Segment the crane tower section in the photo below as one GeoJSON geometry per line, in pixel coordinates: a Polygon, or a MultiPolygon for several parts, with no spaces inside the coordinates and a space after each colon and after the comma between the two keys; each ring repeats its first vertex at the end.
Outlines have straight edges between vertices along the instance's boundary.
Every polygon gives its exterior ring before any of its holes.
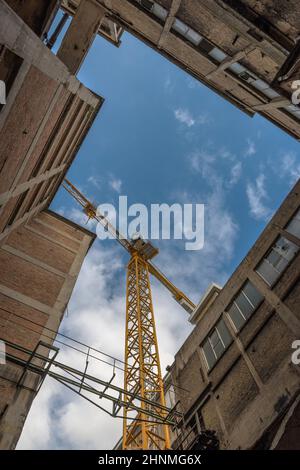
{"type": "MultiPolygon", "coordinates": [[[[125,363],[124,388],[127,392],[139,393],[143,398],[148,399],[151,403],[142,404],[142,408],[149,407],[156,411],[155,402],[164,407],[165,402],[158,347],[149,277],[148,264],[138,251],[132,255],[127,268],[126,307],[125,363]]],[[[170,448],[169,426],[156,423],[141,413],[136,422],[130,422],[134,417],[134,410],[130,410],[130,402],[128,408],[124,407],[123,436],[123,449],[151,449],[162,450],[170,448]]],[[[160,410],[164,419],[164,412],[160,410]]]]}

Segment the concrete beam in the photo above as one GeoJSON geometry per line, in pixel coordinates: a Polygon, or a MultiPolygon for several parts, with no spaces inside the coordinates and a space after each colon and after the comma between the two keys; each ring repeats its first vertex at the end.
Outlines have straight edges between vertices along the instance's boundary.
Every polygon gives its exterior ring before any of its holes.
{"type": "Polygon", "coordinates": [[[256,49],[256,47],[250,46],[245,49],[246,50],[239,51],[231,57],[231,56],[226,57],[218,66],[217,68],[205,76],[206,79],[210,79],[216,74],[220,72],[224,71],[231,65],[246,57],[249,53],[256,49]]]}
{"type": "Polygon", "coordinates": [[[270,109],[279,108],[290,105],[291,103],[288,99],[280,97],[272,100],[267,103],[253,106],[253,110],[258,111],[266,111],[270,109]]]}
{"type": "Polygon", "coordinates": [[[157,45],[157,46],[160,50],[163,46],[171,29],[180,6],[182,0],[173,0],[168,16],[165,23],[164,27],[157,45]]]}
{"type": "Polygon", "coordinates": [[[41,121],[38,129],[33,139],[27,152],[26,153],[13,181],[11,189],[15,190],[21,178],[25,168],[26,167],[39,140],[41,136],[44,131],[53,110],[56,105],[59,98],[61,94],[63,87],[61,83],[57,88],[53,97],[52,98],[48,108],[41,121]]]}
{"type": "Polygon", "coordinates": [[[232,325],[228,317],[228,313],[226,311],[226,315],[223,316],[225,323],[231,334],[231,335],[234,339],[235,343],[241,354],[247,366],[252,377],[256,384],[260,391],[263,387],[263,383],[260,376],[259,375],[248,355],[244,347],[242,342],[239,337],[232,325]]]}
{"type": "Polygon", "coordinates": [[[69,69],[70,73],[75,74],[77,73],[97,33],[100,24],[105,15],[105,9],[91,0],[81,0],[80,4],[74,16],[58,51],[57,56],[69,69]]]}
{"type": "Polygon", "coordinates": [[[0,195],[0,204],[3,205],[8,202],[9,198],[15,197],[42,182],[48,180],[57,174],[62,172],[66,167],[65,163],[58,167],[54,168],[39,175],[19,185],[14,189],[8,191],[0,195]]]}
{"type": "Polygon", "coordinates": [[[20,218],[10,226],[5,229],[0,235],[0,246],[2,246],[7,236],[14,230],[26,222],[32,217],[34,217],[34,216],[45,208],[46,208],[49,203],[48,198],[47,198],[38,205],[28,212],[27,212],[20,218]]]}
{"type": "Polygon", "coordinates": [[[248,276],[249,279],[252,283],[259,291],[265,298],[268,303],[274,308],[281,319],[295,336],[300,336],[300,321],[296,316],[282,301],[267,285],[257,273],[253,271],[249,271],[248,276]]]}

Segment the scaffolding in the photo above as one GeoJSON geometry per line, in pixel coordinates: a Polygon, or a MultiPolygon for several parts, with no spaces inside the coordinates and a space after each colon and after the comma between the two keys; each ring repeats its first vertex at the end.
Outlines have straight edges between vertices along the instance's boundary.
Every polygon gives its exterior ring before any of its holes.
{"type": "Polygon", "coordinates": [[[21,367],[21,373],[15,385],[37,394],[47,376],[52,378],[114,418],[119,418],[123,419],[123,410],[128,408],[135,410],[136,415],[128,419],[141,422],[141,412],[144,416],[144,420],[155,425],[167,425],[176,426],[181,417],[181,415],[175,407],[171,409],[155,401],[142,396],[138,390],[132,391],[126,390],[119,386],[113,383],[118,360],[119,359],[113,358],[112,369],[112,374],[110,380],[105,380],[88,373],[89,358],[91,357],[90,348],[86,354],[85,367],[83,371],[75,368],[62,362],[57,361],[57,356],[60,350],[56,346],[47,343],[41,340],[36,345],[33,350],[28,349],[16,343],[9,341],[4,338],[0,338],[6,345],[6,361],[17,366],[21,367]],[[37,384],[33,387],[27,384],[28,373],[31,380],[34,374],[38,379],[37,384]],[[109,401],[112,406],[111,410],[99,404],[99,399],[109,401]]]}

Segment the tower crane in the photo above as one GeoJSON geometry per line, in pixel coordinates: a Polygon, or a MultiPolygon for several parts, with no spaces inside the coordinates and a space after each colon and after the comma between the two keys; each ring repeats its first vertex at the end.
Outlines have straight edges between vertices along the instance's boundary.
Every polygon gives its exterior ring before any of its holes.
{"type": "MultiPolygon", "coordinates": [[[[130,240],[123,236],[97,208],[69,181],[65,179],[62,185],[82,207],[89,219],[95,219],[112,234],[117,241],[124,247],[131,256],[127,268],[126,293],[126,320],[124,390],[133,394],[138,394],[148,401],[139,404],[143,411],[148,406],[148,411],[158,403],[165,408],[165,400],[153,308],[149,273],[161,282],[171,293],[176,300],[189,314],[194,310],[195,306],[187,296],[182,292],[153,264],[152,259],[160,252],[148,241],[144,240],[140,237],[130,240]]],[[[131,422],[135,410],[131,408],[133,398],[124,398],[128,405],[124,407],[123,426],[123,439],[122,446],[124,450],[143,449],[165,450],[170,448],[170,439],[168,425],[162,424],[149,419],[149,414],[144,414],[142,410],[135,421],[131,422]]]]}

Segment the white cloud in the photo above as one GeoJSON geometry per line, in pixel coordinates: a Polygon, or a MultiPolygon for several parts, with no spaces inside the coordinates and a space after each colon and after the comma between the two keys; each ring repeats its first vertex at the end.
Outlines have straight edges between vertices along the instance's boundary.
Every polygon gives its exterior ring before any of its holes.
{"type": "Polygon", "coordinates": [[[102,180],[100,177],[93,175],[92,175],[87,179],[88,183],[90,183],[95,187],[98,189],[100,189],[101,188],[102,180]]]}
{"type": "Polygon", "coordinates": [[[207,114],[201,114],[203,115],[199,115],[196,121],[196,123],[201,125],[206,124],[208,124],[212,122],[212,121],[211,117],[207,114]]]}
{"type": "Polygon", "coordinates": [[[174,115],[177,120],[188,127],[189,128],[191,128],[197,124],[202,125],[211,123],[212,121],[211,117],[207,114],[206,113],[198,115],[197,117],[192,114],[188,109],[184,108],[179,108],[174,111],[174,115]]]}
{"type": "MultiPolygon", "coordinates": [[[[97,240],[85,260],[68,307],[69,314],[63,321],[63,332],[68,335],[116,357],[123,358],[125,321],[125,265],[119,247],[113,245],[104,249],[97,240]]],[[[47,379],[34,402],[25,424],[24,430],[18,445],[18,449],[108,449],[113,447],[122,433],[122,420],[114,419],[80,397],[70,392],[62,385],[47,379]]],[[[225,267],[233,255],[235,242],[238,232],[238,227],[229,211],[225,208],[226,194],[222,180],[215,174],[209,179],[210,189],[204,200],[202,194],[192,195],[187,192],[178,195],[182,202],[205,202],[205,244],[202,251],[190,253],[165,245],[155,262],[170,279],[192,299],[197,301],[211,282],[224,283],[228,277],[225,267]]],[[[157,281],[152,280],[153,299],[163,374],[166,366],[172,363],[175,354],[192,329],[187,320],[187,314],[157,281]]],[[[59,354],[58,360],[84,370],[84,357],[78,357],[77,353],[62,349],[59,354]]],[[[109,380],[112,374],[112,370],[99,363],[90,363],[88,371],[97,376],[109,380]]],[[[214,159],[213,155],[203,154],[207,168],[214,159]]],[[[122,374],[119,373],[113,382],[122,386],[122,374]]],[[[99,404],[110,408],[111,404],[101,400],[99,404]]],[[[194,160],[196,167],[200,163],[194,160]]]]}
{"type": "Polygon", "coordinates": [[[222,285],[227,281],[229,274],[226,268],[227,264],[232,258],[234,254],[234,247],[239,231],[239,227],[230,211],[226,207],[226,198],[227,192],[222,180],[217,175],[211,176],[207,181],[210,187],[208,191],[204,193],[190,194],[187,190],[177,195],[177,201],[183,203],[197,202],[205,204],[205,235],[204,246],[202,250],[195,252],[186,252],[180,256],[180,252],[175,256],[171,249],[160,250],[159,260],[162,268],[175,284],[192,298],[198,300],[207,288],[213,281],[222,285]]]}
{"type": "Polygon", "coordinates": [[[219,155],[225,160],[234,162],[236,159],[236,155],[232,153],[232,152],[225,148],[221,148],[220,152],[219,150],[219,155]]]}
{"type": "Polygon", "coordinates": [[[60,386],[55,382],[47,377],[32,407],[29,415],[25,423],[25,430],[22,434],[18,444],[18,448],[31,449],[34,445],[36,449],[45,449],[51,441],[52,424],[51,409],[55,401],[60,394],[60,386]]]}
{"type": "Polygon", "coordinates": [[[108,184],[109,187],[118,193],[120,193],[122,189],[122,181],[121,179],[116,177],[112,174],[108,174],[106,178],[106,179],[100,177],[95,175],[91,175],[88,179],[88,183],[92,184],[95,188],[100,189],[103,187],[104,183],[108,184]]]}
{"type": "Polygon", "coordinates": [[[215,188],[212,188],[211,194],[207,200],[206,214],[207,214],[206,247],[206,255],[210,259],[210,263],[215,263],[217,259],[219,263],[219,268],[215,267],[216,273],[225,261],[230,260],[234,252],[234,246],[238,233],[239,228],[232,215],[226,207],[226,193],[220,181],[215,188]]]}
{"type": "Polygon", "coordinates": [[[213,166],[216,160],[216,155],[212,153],[205,150],[201,150],[193,153],[188,157],[190,164],[192,169],[198,173],[200,173],[203,178],[208,179],[208,182],[212,182],[216,177],[216,173],[213,166]]]}
{"type": "Polygon", "coordinates": [[[220,152],[211,152],[203,150],[192,153],[188,158],[192,170],[200,175],[208,188],[205,192],[192,193],[185,191],[173,196],[178,202],[187,203],[196,202],[205,204],[205,233],[204,248],[197,252],[186,252],[182,261],[169,250],[161,250],[160,259],[166,267],[167,273],[171,276],[177,271],[180,264],[180,274],[178,283],[181,289],[191,293],[192,297],[198,299],[212,282],[224,284],[228,278],[229,274],[226,269],[227,264],[233,257],[235,244],[239,231],[239,227],[230,211],[226,206],[226,200],[229,188],[225,178],[219,170],[219,160],[220,152]]]}
{"type": "Polygon", "coordinates": [[[174,83],[169,76],[167,76],[164,82],[164,88],[166,92],[170,94],[174,91],[175,85],[174,83]]]}
{"type": "Polygon", "coordinates": [[[184,124],[188,127],[191,127],[195,125],[196,121],[189,110],[181,108],[179,108],[174,111],[175,118],[180,122],[184,124]]]}
{"type": "Polygon", "coordinates": [[[193,89],[200,87],[200,82],[192,77],[191,76],[187,76],[189,77],[186,77],[186,80],[188,88],[193,89]]]}
{"type": "MultiPolygon", "coordinates": [[[[124,354],[125,310],[125,264],[118,246],[104,249],[97,241],[88,254],[83,265],[68,308],[69,314],[63,321],[63,332],[68,335],[116,357],[123,358],[124,354]]],[[[25,424],[21,438],[18,444],[18,449],[111,449],[122,434],[122,420],[113,418],[56,382],[49,378],[45,382],[34,402],[25,424]]],[[[173,362],[174,355],[191,330],[185,311],[180,307],[163,287],[154,282],[153,291],[153,300],[156,317],[157,332],[160,345],[160,353],[163,374],[167,365],[173,362]]],[[[84,356],[63,348],[59,354],[57,360],[84,370],[84,356]]],[[[112,368],[94,361],[89,364],[88,372],[107,381],[112,375],[112,368]]],[[[119,371],[113,383],[122,386],[123,375],[119,371]]],[[[103,400],[97,400],[98,404],[111,410],[111,403],[103,400]]]]}
{"type": "Polygon", "coordinates": [[[230,173],[229,185],[232,186],[236,184],[240,179],[242,174],[242,163],[240,162],[238,162],[232,166],[230,173]]]}
{"type": "MultiPolygon", "coordinates": [[[[217,173],[213,165],[219,161],[214,154],[205,151],[193,154],[190,158],[190,165],[206,179],[209,188],[208,193],[190,194],[187,190],[178,195],[177,201],[205,203],[205,242],[203,250],[191,253],[168,245],[164,246],[155,262],[168,277],[193,300],[198,300],[211,282],[225,283],[229,274],[226,269],[227,262],[232,259],[239,228],[226,206],[226,188],[223,180],[217,173]]],[[[69,315],[63,320],[63,332],[72,337],[114,356],[123,358],[125,321],[125,265],[119,246],[104,247],[97,240],[85,260],[69,304],[69,315]]],[[[58,448],[89,449],[112,448],[122,433],[122,420],[114,419],[57,383],[48,378],[35,400],[25,424],[24,430],[18,445],[18,449],[51,449],[58,448]]],[[[187,314],[158,282],[153,279],[152,283],[153,299],[163,374],[166,366],[172,363],[175,354],[192,329],[187,320],[187,314]]],[[[61,350],[57,359],[68,364],[74,364],[77,368],[84,369],[83,357],[78,361],[78,354],[65,350],[61,350]]],[[[100,377],[110,378],[112,371],[100,364],[90,363],[89,372],[100,377]]],[[[81,218],[81,214],[79,210],[71,216],[78,222],[81,218]]],[[[119,373],[113,382],[122,385],[122,378],[119,373]]],[[[102,399],[99,404],[105,406],[102,399]]]]}
{"type": "Polygon", "coordinates": [[[221,181],[222,179],[222,184],[231,187],[240,180],[242,173],[242,163],[236,160],[235,155],[225,149],[222,149],[216,152],[212,152],[205,150],[196,151],[188,157],[191,168],[202,176],[209,185],[213,186],[216,180],[221,181]],[[223,179],[220,175],[222,174],[218,171],[219,157],[223,158],[228,169],[229,175],[227,178],[227,182],[225,184],[225,175],[223,179]]]}
{"type": "Polygon", "coordinates": [[[122,189],[122,180],[113,176],[111,176],[109,182],[109,186],[115,191],[120,194],[122,189]]]}
{"type": "Polygon", "coordinates": [[[97,222],[95,219],[89,219],[87,215],[85,214],[83,210],[78,207],[72,207],[71,210],[68,210],[64,207],[60,207],[57,211],[59,214],[68,219],[88,229],[89,230],[91,230],[96,226],[97,222]]]}
{"type": "Polygon", "coordinates": [[[292,152],[289,152],[284,154],[279,165],[280,170],[279,174],[281,178],[289,178],[290,184],[293,186],[300,177],[300,163],[299,158],[296,154],[292,152]]]}
{"type": "Polygon", "coordinates": [[[268,220],[272,212],[272,211],[267,205],[268,200],[268,196],[267,192],[265,188],[265,176],[262,172],[256,179],[254,183],[247,183],[246,191],[250,208],[250,214],[257,220],[268,220]]]}
{"type": "Polygon", "coordinates": [[[256,147],[255,143],[251,139],[247,139],[247,147],[245,151],[245,156],[248,157],[252,156],[256,154],[256,147]]]}

